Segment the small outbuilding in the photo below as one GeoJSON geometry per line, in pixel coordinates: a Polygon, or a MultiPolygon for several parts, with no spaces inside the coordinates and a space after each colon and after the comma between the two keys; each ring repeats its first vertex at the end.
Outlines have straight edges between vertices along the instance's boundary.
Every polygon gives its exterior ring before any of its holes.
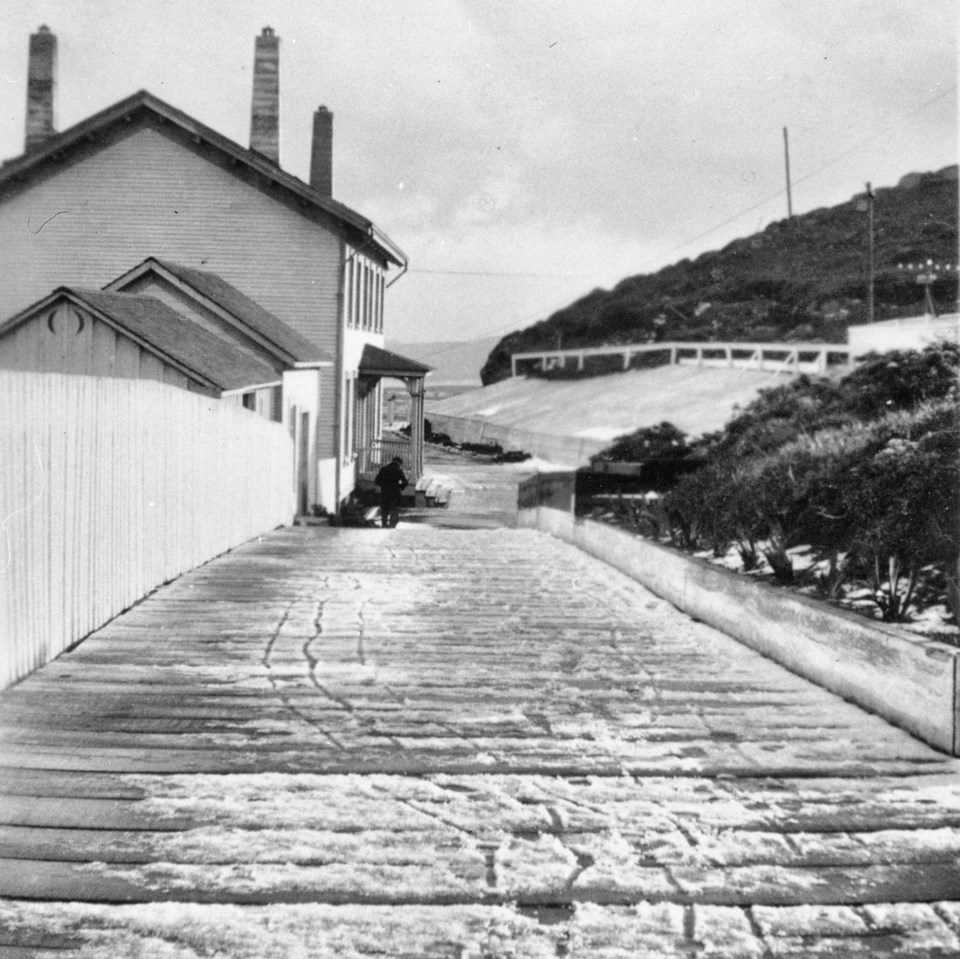
{"type": "Polygon", "coordinates": [[[276,373],[268,364],[197,326],[154,297],[63,286],[0,325],[0,368],[17,370],[157,380],[195,392],[218,397],[229,391],[244,390],[277,380],[276,373]]]}

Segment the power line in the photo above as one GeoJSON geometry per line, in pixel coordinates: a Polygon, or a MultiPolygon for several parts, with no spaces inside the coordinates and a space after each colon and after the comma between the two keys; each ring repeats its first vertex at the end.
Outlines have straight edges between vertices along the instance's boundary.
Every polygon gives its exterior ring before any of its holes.
{"type": "MultiPolygon", "coordinates": [[[[523,318],[513,320],[502,326],[485,332],[474,339],[480,339],[497,336],[503,333],[515,331],[518,327],[540,318],[541,314],[539,312],[523,318]]],[[[449,346],[419,356],[422,361],[462,347],[466,341],[452,342],[449,346]]]]}
{"type": "MultiPolygon", "coordinates": [[[[910,118],[952,93],[956,93],[956,87],[951,87],[929,99],[913,110],[894,118],[874,133],[856,142],[850,147],[801,177],[792,179],[794,184],[805,182],[844,159],[865,145],[877,139],[887,132],[894,124],[910,118]]],[[[677,251],[705,237],[771,201],[780,197],[785,191],[781,189],[737,213],[696,236],[681,243],[667,251],[668,255],[677,251]]]]}
{"type": "MultiPolygon", "coordinates": [[[[793,180],[794,185],[811,179],[884,134],[895,124],[911,118],[949,95],[956,94],[956,86],[951,86],[925,101],[915,108],[894,118],[874,133],[860,140],[811,171],[793,180]]],[[[410,269],[409,273],[457,275],[468,275],[488,277],[583,278],[595,278],[597,274],[559,273],[538,273],[421,269],[410,269]]],[[[726,226],[747,214],[780,197],[786,190],[781,189],[717,224],[669,249],[666,255],[676,252],[726,226]]],[[[503,326],[483,333],[483,337],[493,336],[510,331],[514,331],[521,325],[540,318],[542,314],[538,313],[522,319],[514,320],[503,326]]],[[[444,353],[459,347],[460,343],[455,344],[427,355],[424,359],[444,353]]]]}
{"type": "Polygon", "coordinates": [[[412,274],[426,274],[492,277],[541,278],[586,278],[596,275],[585,273],[559,272],[508,272],[468,270],[438,269],[422,269],[412,268],[407,271],[412,274]]]}
{"type": "MultiPolygon", "coordinates": [[[[813,170],[792,180],[793,184],[804,183],[857,151],[865,145],[881,137],[895,124],[911,118],[947,96],[956,93],[956,86],[946,89],[922,103],[917,107],[892,119],[874,133],[854,143],[848,148],[825,162],[813,170]]],[[[575,278],[595,278],[596,273],[574,273],[570,272],[548,273],[505,272],[434,269],[424,268],[412,269],[407,272],[420,274],[469,275],[487,277],[575,278]]],[[[666,255],[676,252],[734,222],[749,213],[782,196],[786,190],[780,189],[767,196],[702,232],[668,249],[666,255]]]]}

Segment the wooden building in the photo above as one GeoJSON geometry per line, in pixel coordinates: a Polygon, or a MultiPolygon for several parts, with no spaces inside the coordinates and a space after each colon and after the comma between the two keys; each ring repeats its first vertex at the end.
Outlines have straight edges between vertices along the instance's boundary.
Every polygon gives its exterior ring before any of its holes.
{"type": "Polygon", "coordinates": [[[222,396],[225,392],[247,390],[276,378],[270,366],[248,353],[207,332],[154,297],[62,287],[0,325],[0,368],[18,370],[155,380],[211,396],[222,396]]]}
{"type": "Polygon", "coordinates": [[[62,287],[0,325],[0,369],[157,380],[240,405],[268,419],[287,423],[294,443],[294,483],[297,511],[306,513],[316,500],[316,439],[321,419],[321,383],[334,364],[328,355],[216,276],[149,260],[116,281],[122,286],[128,282],[135,291],[97,291],[62,287]],[[167,283],[166,276],[179,280],[178,287],[167,283]]]}
{"type": "MultiPolygon", "coordinates": [[[[105,289],[154,297],[214,335],[224,339],[268,364],[275,372],[273,389],[248,389],[240,395],[232,394],[233,398],[265,416],[278,419],[282,405],[281,382],[285,371],[323,369],[329,374],[333,366],[333,357],[217,275],[151,257],[109,283],[105,289]]],[[[314,420],[320,413],[320,393],[310,405],[310,416],[314,420]]]]}
{"type": "MultiPolygon", "coordinates": [[[[332,114],[323,106],[315,114],[310,184],[282,170],[277,148],[279,39],[268,28],[257,38],[250,149],[239,145],[143,90],[60,133],[34,119],[24,153],[0,167],[0,318],[18,315],[59,287],[146,290],[213,335],[221,309],[244,321],[232,333],[255,357],[259,333],[249,317],[266,313],[297,334],[328,367],[315,366],[318,414],[309,428],[308,500],[334,511],[353,489],[365,451],[375,451],[380,426],[369,417],[370,404],[378,406],[381,374],[361,365],[366,347],[383,348],[386,288],[408,268],[405,254],[373,222],[332,198],[332,114]]],[[[419,375],[411,368],[405,378],[419,394],[428,368],[420,366],[419,375]]],[[[49,115],[32,107],[30,117],[49,115]]],[[[407,449],[407,466],[417,471],[407,449]]]]}

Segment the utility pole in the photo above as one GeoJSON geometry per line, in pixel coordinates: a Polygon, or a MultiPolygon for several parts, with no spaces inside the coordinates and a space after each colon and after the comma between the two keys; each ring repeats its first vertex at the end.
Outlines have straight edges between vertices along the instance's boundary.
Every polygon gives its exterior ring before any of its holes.
{"type": "Polygon", "coordinates": [[[874,287],[875,267],[874,226],[874,197],[869,180],[866,184],[866,198],[868,218],[868,259],[867,308],[867,323],[873,323],[875,318],[874,287]]]}
{"type": "Polygon", "coordinates": [[[783,127],[783,132],[785,159],[786,187],[787,196],[788,220],[792,220],[792,204],[791,183],[790,168],[789,153],[788,132],[787,127],[783,127]]]}

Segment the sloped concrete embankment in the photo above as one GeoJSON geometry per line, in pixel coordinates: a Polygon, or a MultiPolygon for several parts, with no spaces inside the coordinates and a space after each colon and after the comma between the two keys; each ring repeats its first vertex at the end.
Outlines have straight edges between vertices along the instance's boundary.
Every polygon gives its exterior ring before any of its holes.
{"type": "Polygon", "coordinates": [[[428,404],[426,415],[435,430],[449,434],[456,442],[495,442],[507,449],[519,449],[566,466],[584,465],[592,455],[607,447],[618,436],[667,420],[690,436],[721,429],[736,412],[754,400],[761,389],[788,382],[790,377],[770,371],[671,366],[579,379],[550,381],[538,378],[516,377],[428,404]]]}
{"type": "Polygon", "coordinates": [[[960,649],[918,637],[886,624],[866,622],[859,616],[753,580],[599,522],[575,519],[571,511],[542,505],[521,507],[518,525],[546,531],[619,569],[682,611],[718,629],[782,665],[907,730],[950,755],[960,756],[960,649]]]}
{"type": "Polygon", "coordinates": [[[521,451],[563,466],[578,467],[589,463],[590,457],[608,446],[610,441],[599,441],[576,437],[553,435],[495,423],[477,417],[462,417],[428,412],[427,417],[434,432],[447,434],[456,444],[496,444],[507,451],[521,451]]]}

